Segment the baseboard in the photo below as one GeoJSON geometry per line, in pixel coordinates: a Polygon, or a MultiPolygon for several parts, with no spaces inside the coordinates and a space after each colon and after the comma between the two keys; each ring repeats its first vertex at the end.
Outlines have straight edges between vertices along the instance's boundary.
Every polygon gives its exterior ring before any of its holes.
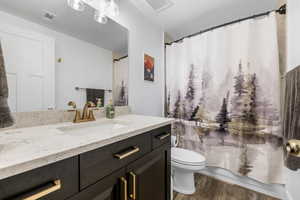
{"type": "Polygon", "coordinates": [[[293,200],[293,199],[289,192],[287,190],[286,193],[287,198],[285,199],[289,200],[293,200]]]}
{"type": "Polygon", "coordinates": [[[229,183],[238,185],[260,193],[280,199],[285,200],[292,200],[292,198],[289,198],[284,185],[276,184],[265,184],[257,181],[248,177],[245,177],[236,175],[229,171],[225,169],[214,167],[208,167],[203,170],[199,171],[200,174],[202,174],[221,180],[229,183]]]}

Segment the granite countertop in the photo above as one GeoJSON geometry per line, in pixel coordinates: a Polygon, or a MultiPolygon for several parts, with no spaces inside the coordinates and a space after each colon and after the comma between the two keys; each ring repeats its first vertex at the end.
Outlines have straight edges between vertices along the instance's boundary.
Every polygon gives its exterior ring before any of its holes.
{"type": "Polygon", "coordinates": [[[46,165],[89,151],[129,138],[159,127],[170,124],[174,120],[166,118],[154,117],[139,115],[121,115],[112,120],[101,118],[96,121],[77,124],[74,124],[70,122],[51,125],[33,127],[0,131],[0,180],[12,176],[46,165]],[[114,128],[105,125],[115,123],[114,128]]]}

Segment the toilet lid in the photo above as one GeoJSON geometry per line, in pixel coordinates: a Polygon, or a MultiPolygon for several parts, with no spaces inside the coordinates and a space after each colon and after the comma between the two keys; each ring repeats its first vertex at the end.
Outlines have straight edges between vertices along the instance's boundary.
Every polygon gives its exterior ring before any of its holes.
{"type": "Polygon", "coordinates": [[[206,160],[205,157],[200,154],[193,151],[188,150],[180,148],[172,148],[171,151],[171,157],[173,161],[181,163],[192,164],[197,164],[201,165],[204,164],[205,160],[206,160]]]}

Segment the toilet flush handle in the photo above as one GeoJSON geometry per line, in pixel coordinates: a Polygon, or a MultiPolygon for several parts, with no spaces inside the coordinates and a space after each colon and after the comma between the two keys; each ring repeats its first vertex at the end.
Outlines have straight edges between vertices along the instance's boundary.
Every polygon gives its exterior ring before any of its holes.
{"type": "Polygon", "coordinates": [[[177,147],[178,145],[178,143],[179,141],[177,136],[171,136],[171,141],[172,147],[177,147]]]}
{"type": "Polygon", "coordinates": [[[300,140],[291,139],[293,140],[289,140],[286,145],[286,149],[288,154],[293,156],[300,157],[300,140]]]}

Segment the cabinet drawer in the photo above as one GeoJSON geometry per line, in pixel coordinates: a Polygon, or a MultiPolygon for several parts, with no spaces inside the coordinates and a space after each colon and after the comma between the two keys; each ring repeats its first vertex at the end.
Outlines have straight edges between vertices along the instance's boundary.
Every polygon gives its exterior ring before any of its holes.
{"type": "Polygon", "coordinates": [[[154,149],[164,144],[170,143],[171,141],[171,125],[167,125],[169,126],[166,126],[156,129],[152,131],[152,148],[154,149]]]}
{"type": "Polygon", "coordinates": [[[125,169],[123,168],[106,177],[92,185],[88,187],[68,200],[111,200],[124,199],[125,193],[126,192],[121,189],[123,189],[121,183],[121,177],[126,177],[125,174],[125,169]]]}
{"type": "Polygon", "coordinates": [[[52,164],[48,165],[44,167],[38,168],[28,172],[5,179],[0,181],[0,199],[9,200],[19,200],[33,196],[37,196],[41,199],[46,200],[62,200],[67,198],[75,194],[79,191],[79,176],[78,161],[78,157],[74,157],[52,164]]]}
{"type": "Polygon", "coordinates": [[[121,168],[127,164],[139,158],[147,153],[151,151],[151,134],[147,133],[126,140],[103,147],[80,155],[80,186],[81,190],[105,177],[105,176],[110,174],[116,170],[121,168]]]}

